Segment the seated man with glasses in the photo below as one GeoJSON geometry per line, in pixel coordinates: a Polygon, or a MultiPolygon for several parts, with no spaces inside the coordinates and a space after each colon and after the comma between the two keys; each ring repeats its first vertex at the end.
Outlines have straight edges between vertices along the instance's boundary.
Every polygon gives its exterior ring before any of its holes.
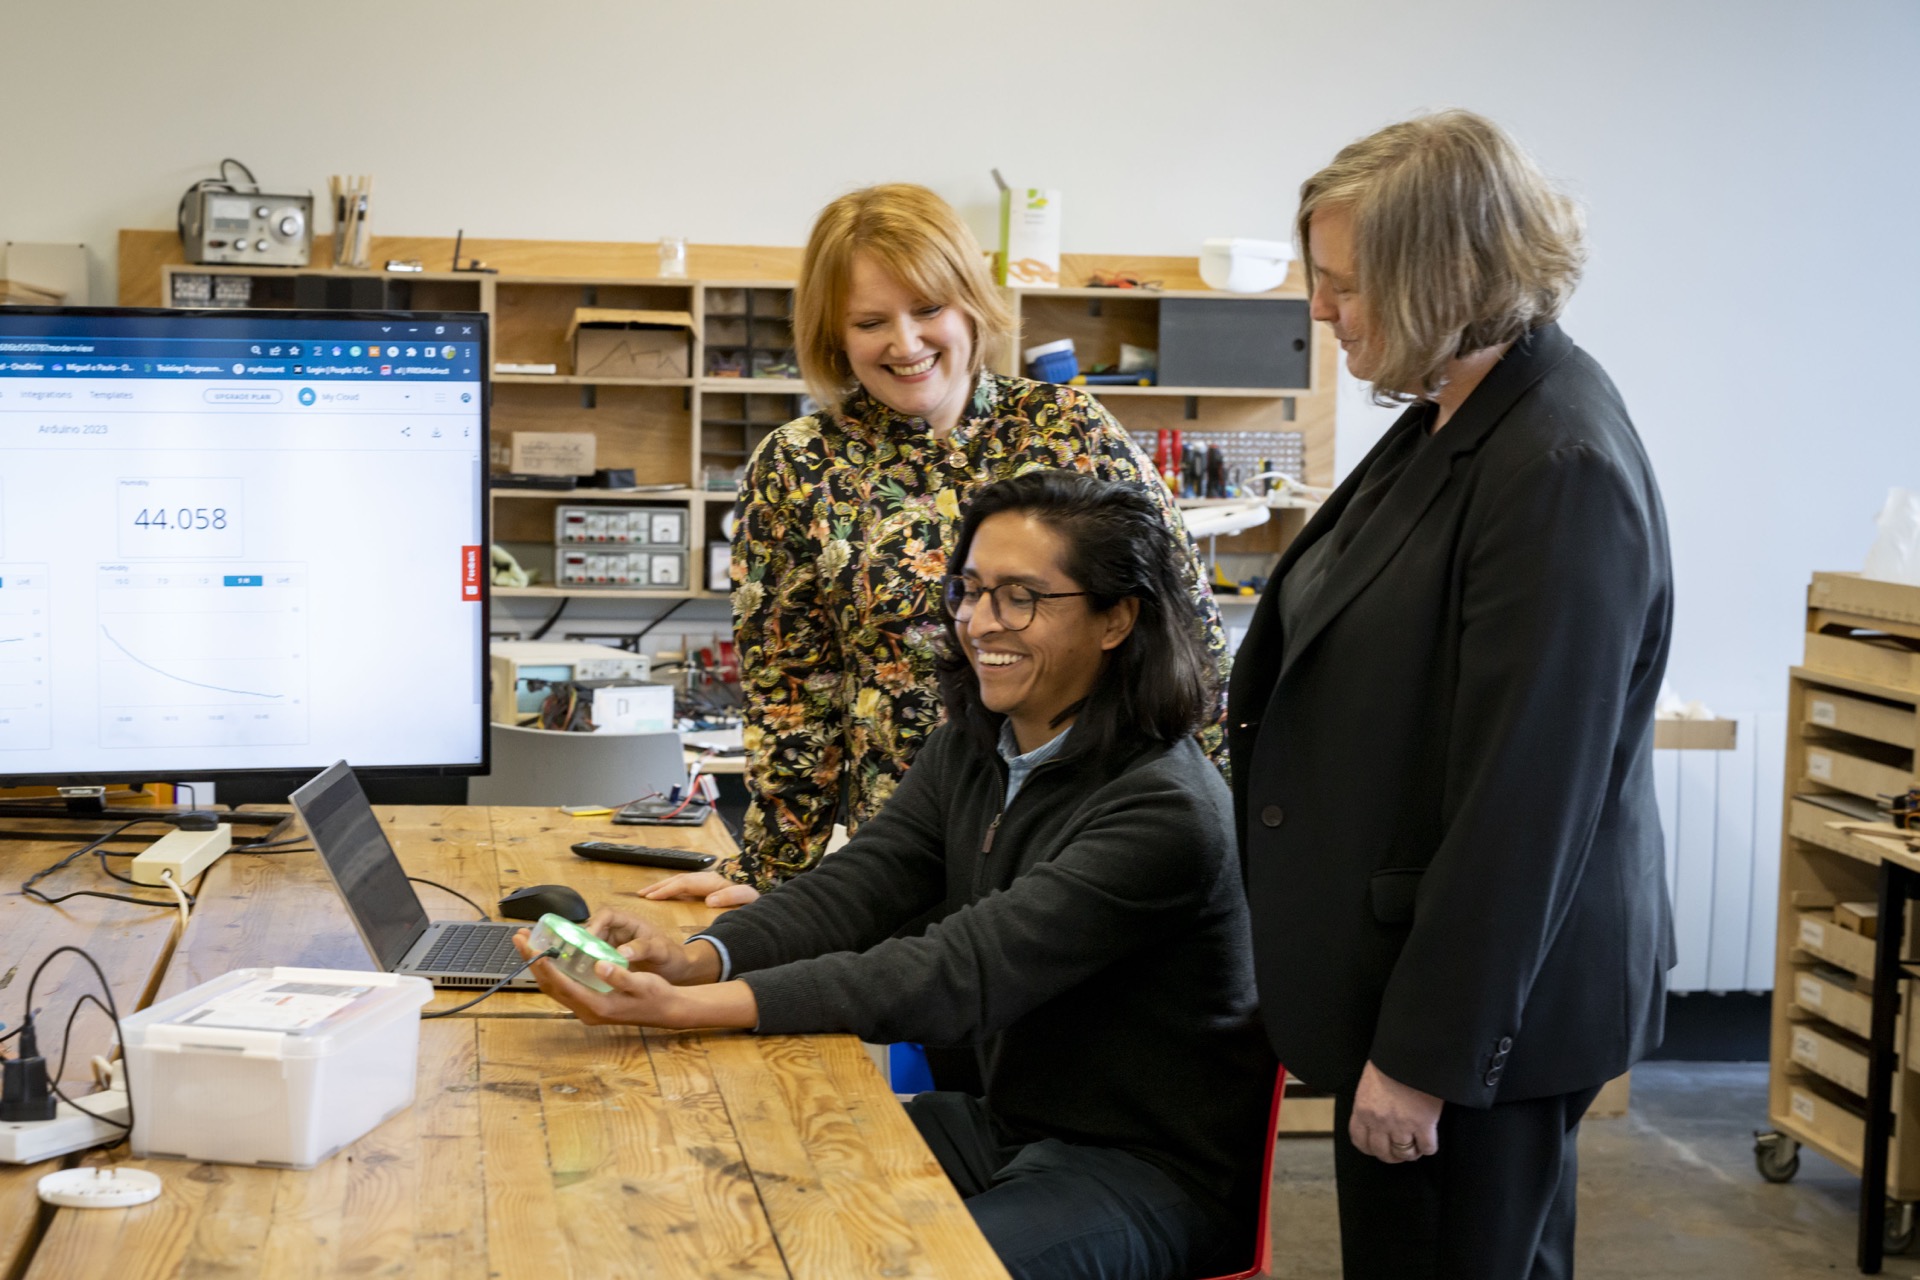
{"type": "Polygon", "coordinates": [[[986,1094],[922,1093],[908,1109],[984,1233],[1014,1276],[1190,1277],[1244,1265],[1251,1254],[1275,1064],[1256,1023],[1250,945],[1228,789],[1193,737],[1212,706],[1212,667],[1196,639],[1176,549],[1159,509],[1134,486],[1048,469],[989,485],[969,504],[943,592],[950,619],[940,671],[948,715],[883,810],[820,866],[681,942],[632,915],[602,909],[588,924],[631,958],[631,971],[599,966],[613,992],[596,995],[542,961],[534,967],[542,988],[589,1022],[858,1035],[867,1040],[974,1046],[986,1094]]]}

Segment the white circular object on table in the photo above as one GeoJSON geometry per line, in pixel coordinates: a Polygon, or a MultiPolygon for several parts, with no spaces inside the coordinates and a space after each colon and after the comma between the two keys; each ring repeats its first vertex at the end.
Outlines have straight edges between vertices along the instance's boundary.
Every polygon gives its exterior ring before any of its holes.
{"type": "Polygon", "coordinates": [[[39,1180],[38,1193],[41,1200],[52,1205],[75,1208],[119,1208],[143,1204],[158,1198],[162,1189],[162,1181],[157,1175],[145,1170],[113,1167],[86,1167],[60,1171],[46,1175],[39,1180]]]}

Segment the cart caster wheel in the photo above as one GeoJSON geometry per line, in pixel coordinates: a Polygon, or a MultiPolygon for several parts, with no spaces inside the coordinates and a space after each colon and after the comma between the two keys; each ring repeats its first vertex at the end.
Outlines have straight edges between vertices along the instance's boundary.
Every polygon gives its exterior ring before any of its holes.
{"type": "MultiPolygon", "coordinates": [[[[1800,1167],[1799,1142],[1779,1133],[1764,1133],[1757,1135],[1754,1148],[1757,1171],[1767,1181],[1773,1183],[1786,1183],[1794,1178],[1800,1167]]],[[[1912,1219],[1908,1217],[1908,1239],[1912,1237],[1912,1219]]]]}
{"type": "Polygon", "coordinates": [[[1913,1246],[1916,1236],[1916,1228],[1920,1226],[1920,1215],[1916,1215],[1916,1204],[1909,1202],[1888,1201],[1883,1236],[1883,1250],[1889,1254],[1904,1254],[1913,1246]]]}

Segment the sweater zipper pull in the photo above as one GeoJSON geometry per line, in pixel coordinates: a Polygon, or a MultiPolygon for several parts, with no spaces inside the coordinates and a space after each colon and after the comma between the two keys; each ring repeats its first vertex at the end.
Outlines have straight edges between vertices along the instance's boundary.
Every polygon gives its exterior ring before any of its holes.
{"type": "Polygon", "coordinates": [[[1003,811],[995,816],[986,833],[981,851],[983,854],[991,852],[998,827],[1004,815],[1003,811]]]}

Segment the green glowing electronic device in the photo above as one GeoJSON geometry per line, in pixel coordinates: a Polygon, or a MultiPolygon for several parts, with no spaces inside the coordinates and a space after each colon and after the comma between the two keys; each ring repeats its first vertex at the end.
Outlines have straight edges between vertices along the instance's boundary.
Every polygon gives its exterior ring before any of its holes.
{"type": "Polygon", "coordinates": [[[595,974],[594,967],[597,962],[606,961],[622,969],[628,968],[628,961],[611,945],[582,927],[558,915],[549,913],[540,917],[531,934],[531,945],[536,952],[558,949],[559,956],[549,958],[558,969],[576,982],[596,992],[607,993],[614,989],[595,974]]]}

